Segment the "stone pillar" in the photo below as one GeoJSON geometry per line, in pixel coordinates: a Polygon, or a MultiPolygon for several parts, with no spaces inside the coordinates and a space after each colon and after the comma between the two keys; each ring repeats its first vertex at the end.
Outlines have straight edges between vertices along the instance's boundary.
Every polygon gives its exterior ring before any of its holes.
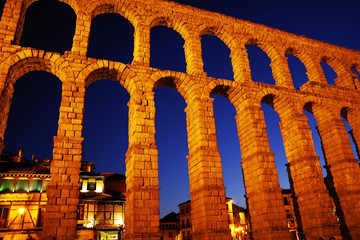
{"type": "Polygon", "coordinates": [[[340,116],[333,113],[319,105],[314,105],[312,110],[318,124],[319,133],[322,140],[324,151],[326,155],[327,164],[329,168],[328,178],[332,179],[332,183],[334,188],[334,201],[337,208],[337,212],[340,222],[342,233],[344,239],[360,239],[360,220],[358,216],[360,216],[360,169],[357,161],[354,157],[351,147],[350,140],[345,128],[344,123],[340,116]]]}
{"type": "Polygon", "coordinates": [[[131,93],[129,104],[129,148],[126,154],[126,199],[125,218],[126,240],[159,240],[161,235],[159,225],[160,224],[159,209],[158,162],[158,152],[155,143],[155,113],[154,92],[144,93],[141,91],[131,93]]]}
{"type": "Polygon", "coordinates": [[[187,118],[188,140],[189,151],[188,160],[191,202],[192,234],[194,240],[228,240],[232,239],[229,227],[226,203],[225,188],[223,182],[221,158],[217,146],[215,121],[213,112],[212,99],[199,99],[197,98],[188,103],[186,110],[187,118]]]}
{"type": "Polygon", "coordinates": [[[81,163],[83,138],[81,138],[84,106],[85,88],[78,88],[71,83],[63,82],[62,100],[60,106],[59,123],[57,135],[54,139],[53,159],[51,165],[51,180],[48,185],[47,196],[48,198],[42,235],[43,240],[53,239],[60,240],[71,240],[76,238],[77,212],[77,207],[79,199],[79,188],[80,190],[79,178],[81,163]]]}
{"type": "Polygon", "coordinates": [[[231,51],[231,52],[230,56],[232,60],[232,64],[234,75],[234,80],[237,82],[246,82],[251,81],[251,73],[248,56],[246,47],[244,46],[237,46],[239,47],[234,47],[231,51]]]}
{"type": "MultiPolygon", "coordinates": [[[[25,18],[25,14],[22,10],[22,2],[24,1],[11,0],[7,0],[4,7],[3,12],[1,19],[0,26],[0,41],[2,41],[7,44],[11,44],[15,39],[15,36],[17,32],[22,32],[23,22],[25,18]]],[[[20,35],[16,38],[20,39],[20,35]]],[[[17,42],[18,45],[18,40],[17,42]]]]}
{"type": "Polygon", "coordinates": [[[285,57],[275,56],[277,57],[271,58],[271,63],[270,65],[272,69],[272,73],[278,87],[279,86],[294,89],[294,85],[293,84],[291,74],[288,65],[287,58],[285,57]]]}
{"type": "Polygon", "coordinates": [[[353,73],[351,70],[344,67],[341,62],[337,62],[339,61],[333,59],[330,63],[331,65],[331,66],[336,73],[337,74],[337,78],[334,80],[337,86],[343,87],[351,89],[356,89],[357,85],[356,87],[355,79],[352,77],[352,73],[353,73]]]}
{"type": "Polygon", "coordinates": [[[185,40],[184,47],[186,63],[186,69],[187,73],[195,75],[202,75],[206,76],[206,74],[204,71],[204,65],[202,57],[202,52],[201,37],[197,36],[187,36],[185,40]]]}
{"type": "Polygon", "coordinates": [[[89,38],[90,34],[91,20],[90,16],[87,16],[80,11],[77,15],[75,33],[73,38],[73,42],[71,52],[75,55],[77,55],[86,56],[88,48],[89,38]]]}
{"type": "Polygon", "coordinates": [[[134,28],[134,54],[133,63],[131,64],[136,64],[144,66],[150,66],[150,27],[145,25],[137,24],[134,28]]]}
{"type": "Polygon", "coordinates": [[[290,233],[287,226],[287,222],[284,204],[274,159],[274,153],[271,152],[268,140],[264,115],[260,106],[252,106],[251,103],[243,102],[236,106],[238,114],[236,117],[238,129],[238,133],[241,146],[243,175],[247,201],[250,217],[251,229],[253,240],[264,239],[272,240],[275,239],[291,239],[290,233]]]}
{"type": "Polygon", "coordinates": [[[305,114],[299,113],[286,102],[286,106],[278,106],[275,103],[275,109],[278,113],[281,119],[280,126],[283,138],[287,158],[289,163],[288,166],[290,174],[290,180],[292,187],[294,198],[294,202],[298,207],[298,213],[296,217],[298,223],[299,239],[312,239],[317,240],[321,238],[328,239],[331,237],[341,238],[338,222],[333,214],[333,206],[322,175],[322,169],[319,162],[319,158],[316,154],[311,136],[312,134],[305,114]]]}
{"type": "Polygon", "coordinates": [[[320,84],[323,85],[327,84],[327,81],[322,68],[320,64],[320,62],[317,62],[313,59],[316,59],[316,55],[313,56],[312,54],[308,53],[307,52],[308,57],[302,61],[307,70],[307,75],[310,83],[311,82],[315,82],[320,84]]]}
{"type": "Polygon", "coordinates": [[[14,92],[14,88],[12,84],[11,84],[4,90],[0,89],[2,93],[2,95],[0,95],[0,154],[5,147],[4,144],[4,136],[7,125],[8,115],[10,110],[11,100],[14,92]]]}

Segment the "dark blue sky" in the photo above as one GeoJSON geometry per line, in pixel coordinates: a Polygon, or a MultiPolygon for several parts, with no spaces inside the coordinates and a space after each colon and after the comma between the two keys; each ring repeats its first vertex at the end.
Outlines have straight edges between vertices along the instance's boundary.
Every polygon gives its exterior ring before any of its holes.
{"type": "MultiPolygon", "coordinates": [[[[306,1],[226,0],[220,1],[198,0],[179,0],[177,2],[229,15],[323,41],[358,50],[360,46],[359,42],[360,4],[359,0],[329,1],[306,1]]],[[[41,159],[52,156],[53,138],[56,134],[58,114],[61,96],[61,82],[53,75],[43,72],[33,72],[22,77],[15,83],[15,91],[5,135],[5,148],[14,152],[23,147],[28,158],[33,154],[41,159]]],[[[125,173],[125,153],[127,149],[127,103],[129,96],[125,89],[109,79],[91,84],[86,91],[84,129],[84,159],[95,162],[97,172],[114,172],[125,173]]],[[[156,142],[159,152],[160,208],[162,216],[171,211],[178,211],[177,204],[189,199],[189,192],[186,155],[188,155],[186,126],[185,101],[178,92],[169,88],[155,89],[156,117],[156,142]]],[[[40,0],[29,8],[20,45],[59,52],[71,49],[74,22],[76,17],[67,5],[47,0],[40,0]],[[51,10],[45,13],[44,9],[51,10]]],[[[235,121],[235,109],[226,98],[219,96],[211,96],[215,98],[214,107],[218,138],[218,145],[221,155],[227,196],[234,198],[235,203],[245,206],[243,185],[240,162],[241,156],[235,121]]],[[[88,56],[130,63],[132,59],[133,39],[133,29],[130,23],[117,14],[106,14],[93,19],[89,45],[88,56]]],[[[183,49],[183,40],[179,34],[165,27],[156,27],[151,30],[151,67],[185,72],[185,59],[183,49]]],[[[209,76],[228,79],[233,79],[229,48],[214,36],[204,36],[202,40],[205,69],[209,76]]],[[[269,106],[264,104],[263,108],[268,128],[269,141],[275,156],[281,187],[289,188],[285,166],[286,160],[280,131],[278,126],[279,118],[269,106]]],[[[269,65],[270,61],[265,54],[256,47],[247,46],[254,81],[261,81],[272,84],[274,83],[269,65]]],[[[298,87],[307,81],[305,68],[297,58],[289,56],[289,64],[295,86],[298,87]]],[[[336,75],[328,66],[323,66],[328,82],[332,83],[336,75]]],[[[322,156],[317,134],[313,134],[318,155],[322,156]]],[[[313,118],[309,115],[312,130],[317,125],[313,118]]]]}

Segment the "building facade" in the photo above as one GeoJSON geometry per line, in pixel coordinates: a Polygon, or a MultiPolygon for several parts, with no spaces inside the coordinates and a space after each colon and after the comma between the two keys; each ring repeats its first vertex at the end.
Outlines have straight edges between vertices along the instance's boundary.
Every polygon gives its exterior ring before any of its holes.
{"type": "MultiPolygon", "coordinates": [[[[51,177],[50,171],[51,165],[51,160],[47,159],[42,162],[35,158],[30,161],[23,157],[23,150],[20,150],[18,156],[7,152],[0,156],[0,240],[17,240],[40,239],[42,234],[44,218],[44,215],[47,209],[47,185],[50,181],[51,177]]],[[[97,173],[93,172],[94,166],[93,162],[82,162],[80,178],[81,187],[77,214],[77,227],[76,234],[78,239],[87,240],[91,239],[102,240],[112,240],[123,239],[124,234],[125,188],[125,176],[114,173],[97,173]]]]}
{"type": "MultiPolygon", "coordinates": [[[[228,224],[231,234],[233,240],[245,240],[250,239],[250,232],[249,219],[248,214],[245,209],[234,204],[232,198],[226,198],[226,207],[228,211],[228,224]]],[[[193,240],[192,232],[193,234],[192,226],[191,201],[189,200],[178,205],[179,207],[178,222],[179,226],[178,239],[181,240],[193,240]]]]}
{"type": "Polygon", "coordinates": [[[160,221],[160,231],[162,235],[160,239],[163,240],[182,240],[179,235],[180,226],[179,225],[179,214],[172,212],[164,216],[160,221]]]}

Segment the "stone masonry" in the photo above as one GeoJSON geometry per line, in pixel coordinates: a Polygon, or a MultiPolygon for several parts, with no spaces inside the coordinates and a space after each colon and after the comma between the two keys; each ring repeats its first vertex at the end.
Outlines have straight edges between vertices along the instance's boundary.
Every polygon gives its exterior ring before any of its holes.
{"type": "Polygon", "coordinates": [[[285,146],[292,189],[298,208],[299,233],[302,239],[360,239],[360,167],[351,150],[350,141],[341,116],[348,120],[353,129],[354,140],[360,142],[360,105],[359,78],[350,69],[360,70],[360,52],[348,49],[230,17],[162,0],[60,0],[70,6],[76,14],[76,28],[71,51],[62,54],[19,46],[26,10],[36,0],[7,0],[0,23],[0,148],[4,148],[3,139],[15,83],[18,78],[31,71],[40,70],[55,74],[62,82],[62,96],[57,134],[54,138],[53,158],[43,234],[42,239],[72,240],[76,238],[76,215],[79,192],[79,174],[83,140],[82,136],[85,92],[90,83],[104,78],[119,82],[130,93],[129,110],[129,148],[126,155],[127,204],[126,209],[126,240],[159,240],[159,204],[158,155],[155,139],[155,114],[154,89],[166,86],[174,88],[182,95],[187,104],[186,109],[189,153],[188,157],[193,233],[194,240],[230,240],[231,236],[227,224],[227,213],[221,161],[216,138],[216,131],[211,94],[220,94],[228,98],[237,111],[236,119],[242,155],[242,166],[253,239],[290,239],[274,157],[269,145],[264,117],[260,104],[264,102],[273,107],[281,119],[280,125],[285,146]],[[117,13],[129,20],[135,28],[133,62],[129,64],[86,57],[92,18],[103,13],[117,13]],[[184,48],[187,66],[187,73],[164,71],[150,67],[150,29],[158,25],[164,25],[178,32],[185,41],[184,48]],[[201,35],[215,35],[226,44],[231,51],[234,81],[207,77],[203,69],[201,35]],[[310,111],[316,118],[329,170],[337,196],[334,200],[341,217],[339,223],[333,213],[332,202],[325,185],[304,110],[310,111]],[[246,48],[248,44],[256,45],[270,57],[275,86],[252,81],[246,48]],[[295,91],[285,54],[293,54],[305,64],[309,81],[295,91]],[[319,62],[327,62],[338,75],[334,85],[328,85],[319,62]]]}

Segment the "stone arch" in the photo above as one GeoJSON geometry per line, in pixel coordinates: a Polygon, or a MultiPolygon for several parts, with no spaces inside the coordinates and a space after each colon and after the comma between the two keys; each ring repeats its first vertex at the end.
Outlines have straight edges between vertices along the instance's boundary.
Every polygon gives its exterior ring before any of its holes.
{"type": "Polygon", "coordinates": [[[230,30],[216,22],[211,25],[205,24],[198,26],[196,30],[195,31],[195,35],[200,37],[203,35],[210,35],[214,36],[218,38],[223,42],[224,42],[226,46],[230,49],[230,56],[233,56],[233,54],[240,43],[236,38],[236,37],[232,35],[230,30]]]}
{"type": "Polygon", "coordinates": [[[334,70],[338,77],[334,80],[336,85],[343,87],[352,88],[356,88],[352,80],[351,82],[352,77],[351,76],[350,69],[348,70],[344,67],[343,63],[338,59],[336,57],[323,54],[324,55],[319,55],[318,59],[318,63],[323,62],[327,64],[334,70]]]}
{"type": "MultiPolygon", "coordinates": [[[[28,7],[35,2],[37,2],[40,0],[23,0],[21,4],[20,10],[19,13],[19,17],[17,21],[17,25],[16,30],[14,34],[14,41],[13,39],[14,44],[19,45],[19,42],[22,35],[23,27],[25,22],[25,18],[28,7]]],[[[74,12],[77,18],[78,13],[80,9],[79,6],[79,4],[77,0],[58,0],[58,1],[66,4],[70,6],[70,7],[74,12]]],[[[12,4],[15,5],[16,0],[7,0],[15,2],[12,4]]]]}
{"type": "Polygon", "coordinates": [[[360,72],[360,63],[354,62],[356,63],[351,64],[351,67],[350,68],[354,69],[359,72],[360,72]]]}
{"type": "MultiPolygon", "coordinates": [[[[243,87],[239,87],[236,82],[228,80],[219,79],[215,79],[217,80],[212,81],[205,86],[202,92],[202,97],[210,97],[211,94],[215,94],[223,96],[227,98],[231,101],[230,95],[234,92],[237,92],[241,90],[242,88],[243,87]]],[[[232,104],[234,104],[233,101],[232,104]]]]}
{"type": "MultiPolygon", "coordinates": [[[[285,54],[281,55],[281,50],[262,36],[258,37],[254,35],[246,35],[241,41],[241,46],[246,49],[246,57],[249,59],[246,47],[247,45],[251,45],[259,48],[270,60],[271,75],[276,84],[271,84],[273,85],[282,86],[293,89],[293,84],[291,80],[290,70],[289,72],[288,64],[284,55],[285,54]]],[[[250,75],[253,76],[253,71],[250,75]]]]}
{"type": "Polygon", "coordinates": [[[167,86],[172,88],[178,91],[183,98],[184,98],[186,103],[189,103],[193,99],[200,97],[201,94],[199,90],[200,89],[199,84],[194,82],[189,76],[183,73],[176,72],[167,70],[168,71],[158,71],[152,74],[149,79],[144,88],[146,91],[150,92],[159,87],[167,86]]]}
{"type": "Polygon", "coordinates": [[[299,113],[302,113],[304,109],[307,110],[310,108],[309,104],[316,104],[320,105],[321,103],[316,97],[312,96],[304,96],[297,99],[297,101],[296,108],[299,113]]]}
{"type": "Polygon", "coordinates": [[[242,69],[239,69],[236,67],[243,57],[241,49],[239,46],[238,42],[230,30],[216,22],[213,23],[200,25],[196,30],[195,35],[200,41],[201,52],[200,59],[205,67],[208,74],[212,77],[221,78],[225,78],[231,80],[239,79],[239,77],[234,77],[242,74],[241,73],[242,69]],[[223,71],[218,72],[210,69],[208,64],[215,64],[216,69],[221,68],[223,71]],[[203,57],[207,55],[212,55],[211,59],[218,59],[216,62],[209,61],[208,57],[203,57]],[[210,45],[212,48],[208,49],[210,45]]]}
{"type": "Polygon", "coordinates": [[[137,12],[137,8],[133,5],[131,3],[115,4],[114,1],[108,0],[104,1],[96,1],[92,3],[94,4],[89,5],[86,10],[87,13],[90,17],[89,21],[90,21],[95,17],[101,14],[110,13],[115,13],[119,14],[126,19],[132,24],[134,28],[142,21],[141,18],[140,14],[137,12]]]}
{"type": "MultiPolygon", "coordinates": [[[[310,56],[307,55],[306,51],[302,48],[291,44],[282,48],[283,56],[285,56],[288,61],[288,59],[285,54],[287,54],[291,55],[299,60],[304,66],[306,70],[306,74],[308,81],[310,80],[308,72],[309,72],[308,67],[309,69],[311,65],[313,65],[312,61],[310,61],[310,56]]],[[[291,76],[291,80],[292,79],[294,85],[295,85],[293,76],[290,72],[291,76]]],[[[287,60],[288,67],[289,65],[289,71],[290,69],[289,63],[287,60]]]]}
{"type": "Polygon", "coordinates": [[[43,51],[28,49],[16,53],[11,55],[1,64],[3,67],[3,83],[4,85],[2,90],[0,87],[0,91],[3,91],[5,87],[14,84],[17,79],[28,72],[36,70],[41,71],[46,71],[53,74],[59,78],[62,82],[67,81],[74,81],[74,74],[70,65],[65,59],[58,54],[54,53],[46,53],[43,51]]]}
{"type": "Polygon", "coordinates": [[[266,88],[259,90],[255,95],[254,102],[252,103],[256,106],[260,107],[261,103],[265,103],[269,104],[272,108],[274,108],[273,104],[277,103],[290,102],[290,100],[280,92],[273,88],[266,88]]]}
{"type": "Polygon", "coordinates": [[[195,31],[195,35],[200,37],[203,35],[212,35],[218,37],[221,41],[225,43],[226,45],[230,50],[232,52],[233,49],[237,47],[238,43],[238,42],[234,36],[232,36],[231,31],[219,23],[215,22],[210,25],[206,24],[203,24],[197,27],[195,31]]]}
{"type": "MultiPolygon", "coordinates": [[[[319,100],[313,97],[306,97],[302,99],[301,99],[298,104],[298,108],[297,108],[301,113],[304,109],[314,115],[313,111],[313,107],[315,106],[319,109],[320,109],[322,115],[329,119],[333,116],[334,112],[333,107],[335,106],[324,104],[324,102],[323,101],[319,101],[319,100]]],[[[319,120],[315,118],[317,121],[319,120]]]]}
{"type": "Polygon", "coordinates": [[[115,81],[119,81],[120,84],[127,90],[130,95],[137,90],[142,89],[142,84],[140,80],[137,76],[131,69],[130,67],[124,64],[117,62],[113,62],[105,60],[99,60],[95,62],[82,69],[77,78],[78,80],[83,82],[84,86],[87,87],[93,82],[103,79],[109,79],[115,81]]]}
{"type": "MultiPolygon", "coordinates": [[[[237,40],[236,35],[231,32],[231,30],[217,22],[213,22],[210,24],[205,24],[199,25],[195,31],[194,35],[200,38],[204,35],[214,36],[224,43],[230,51],[230,55],[229,56],[231,60],[231,65],[233,76],[234,81],[241,82],[248,81],[251,77],[248,76],[249,70],[249,65],[245,49],[241,45],[239,40],[237,40]]],[[[202,65],[203,65],[202,54],[201,57],[202,65]]]]}
{"type": "Polygon", "coordinates": [[[241,41],[241,45],[245,46],[248,45],[253,45],[258,47],[267,54],[267,55],[273,62],[273,59],[282,56],[280,53],[279,49],[275,47],[273,43],[272,43],[263,36],[251,35],[249,34],[244,37],[243,37],[241,41]]]}
{"type": "Polygon", "coordinates": [[[0,120],[0,146],[6,127],[8,114],[14,90],[13,84],[22,76],[32,71],[43,71],[48,72],[54,75],[63,83],[71,83],[75,86],[74,74],[69,63],[58,54],[46,54],[42,51],[27,49],[11,55],[0,64],[0,68],[4,70],[0,76],[0,120]]]}
{"type": "Polygon", "coordinates": [[[165,11],[161,14],[156,14],[148,16],[145,20],[145,26],[149,28],[151,31],[151,28],[158,26],[165,26],[172,29],[181,35],[185,42],[187,40],[191,34],[192,30],[191,31],[191,26],[184,21],[181,17],[176,14],[172,13],[174,12],[169,13],[165,11]]]}

